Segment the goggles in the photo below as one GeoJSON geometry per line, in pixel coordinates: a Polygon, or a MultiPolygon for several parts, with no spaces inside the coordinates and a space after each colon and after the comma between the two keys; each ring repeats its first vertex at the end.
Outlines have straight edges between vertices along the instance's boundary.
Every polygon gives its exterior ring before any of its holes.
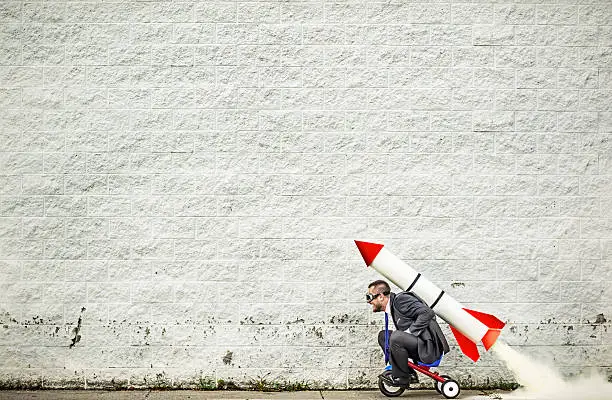
{"type": "Polygon", "coordinates": [[[370,303],[380,295],[383,293],[374,294],[370,293],[367,293],[366,296],[366,302],[369,303],[370,303]]]}

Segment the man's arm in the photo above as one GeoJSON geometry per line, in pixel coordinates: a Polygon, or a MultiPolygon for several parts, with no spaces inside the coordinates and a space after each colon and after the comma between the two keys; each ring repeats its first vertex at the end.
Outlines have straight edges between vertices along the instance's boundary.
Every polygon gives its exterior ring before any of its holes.
{"type": "Polygon", "coordinates": [[[400,294],[396,296],[395,304],[400,312],[416,319],[409,328],[410,333],[418,337],[429,325],[430,321],[434,318],[435,314],[432,309],[412,295],[408,294],[400,294]]]}

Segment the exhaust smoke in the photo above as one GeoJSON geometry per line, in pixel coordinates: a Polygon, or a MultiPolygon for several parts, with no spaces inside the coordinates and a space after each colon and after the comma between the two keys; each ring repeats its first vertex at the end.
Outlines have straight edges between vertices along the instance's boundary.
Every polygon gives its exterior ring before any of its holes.
{"type": "Polygon", "coordinates": [[[563,378],[559,372],[548,366],[536,361],[521,353],[499,340],[492,348],[493,352],[499,357],[512,372],[517,381],[522,387],[511,393],[503,395],[503,399],[540,400],[595,400],[612,399],[612,383],[606,381],[605,377],[600,374],[594,374],[570,378],[563,378]]]}

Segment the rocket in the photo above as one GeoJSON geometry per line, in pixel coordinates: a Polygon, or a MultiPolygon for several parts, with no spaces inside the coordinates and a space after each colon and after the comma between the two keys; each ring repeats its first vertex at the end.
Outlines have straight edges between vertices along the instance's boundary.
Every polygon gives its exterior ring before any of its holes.
{"type": "Polygon", "coordinates": [[[468,309],[464,307],[449,295],[413,269],[392,253],[381,244],[365,242],[354,240],[367,266],[371,267],[402,289],[414,293],[422,300],[441,318],[447,322],[462,352],[476,363],[480,356],[476,344],[481,341],[486,350],[490,349],[498,338],[505,323],[492,315],[468,309]]]}

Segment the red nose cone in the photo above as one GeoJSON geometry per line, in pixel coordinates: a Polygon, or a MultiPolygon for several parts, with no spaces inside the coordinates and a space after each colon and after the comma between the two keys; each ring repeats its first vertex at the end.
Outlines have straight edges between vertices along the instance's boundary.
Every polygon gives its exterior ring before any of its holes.
{"type": "Polygon", "coordinates": [[[370,266],[380,251],[385,245],[380,244],[365,242],[355,240],[355,244],[356,244],[367,266],[370,266]]]}

